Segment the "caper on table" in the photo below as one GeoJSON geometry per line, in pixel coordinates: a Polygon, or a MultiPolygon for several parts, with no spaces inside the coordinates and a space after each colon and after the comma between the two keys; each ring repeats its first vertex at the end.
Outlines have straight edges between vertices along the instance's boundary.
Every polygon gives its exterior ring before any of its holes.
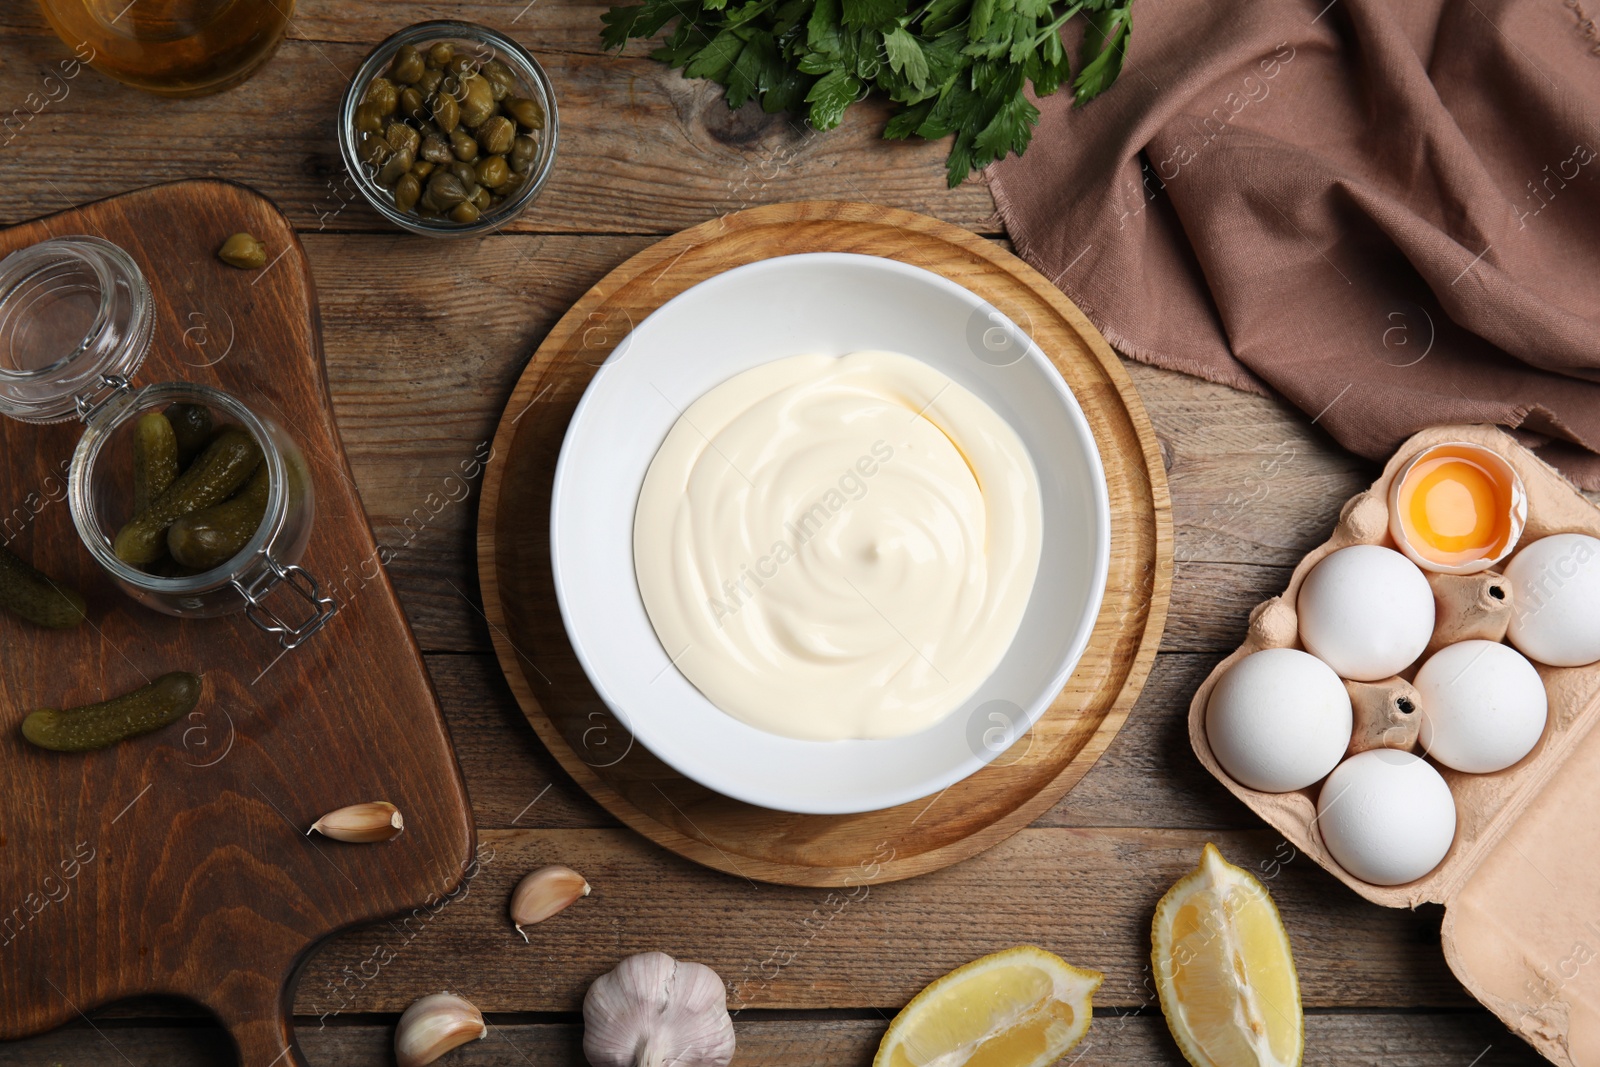
{"type": "Polygon", "coordinates": [[[230,235],[216,254],[223,262],[240,269],[257,269],[265,265],[267,257],[264,244],[247,231],[230,235]]]}
{"type": "Polygon", "coordinates": [[[357,153],[373,180],[388,190],[398,211],[470,226],[520,190],[538,162],[546,115],[539,101],[524,96],[516,72],[502,60],[474,55],[447,40],[422,47],[401,45],[385,72],[366,84],[354,120],[357,153]]]}

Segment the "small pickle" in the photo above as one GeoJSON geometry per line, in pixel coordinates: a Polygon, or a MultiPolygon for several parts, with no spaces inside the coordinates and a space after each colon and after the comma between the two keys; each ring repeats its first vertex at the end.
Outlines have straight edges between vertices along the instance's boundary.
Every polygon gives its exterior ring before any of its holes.
{"type": "Polygon", "coordinates": [[[4,546],[0,544],[0,608],[37,625],[53,629],[69,629],[78,625],[85,617],[85,601],[75,590],[55,581],[18,557],[4,546]]]}
{"type": "Polygon", "coordinates": [[[379,114],[384,117],[394,114],[398,103],[398,90],[394,82],[380,76],[372,80],[368,85],[363,98],[363,104],[371,105],[377,109],[379,114]]]}
{"type": "Polygon", "coordinates": [[[423,138],[419,154],[422,159],[437,164],[446,164],[455,158],[448,142],[438,135],[430,133],[423,138]]]}
{"type": "Polygon", "coordinates": [[[176,439],[179,467],[187,467],[205,446],[213,432],[213,419],[210,409],[203,405],[190,403],[177,403],[172,405],[163,413],[172,427],[176,439]]]}
{"type": "Polygon", "coordinates": [[[515,137],[515,125],[503,115],[495,115],[486,119],[476,130],[476,137],[483,152],[488,155],[503,155],[512,149],[515,137]]]}
{"type": "Polygon", "coordinates": [[[409,150],[415,155],[421,144],[421,136],[417,130],[403,122],[397,121],[391,121],[385,129],[385,139],[395,151],[409,150]]]}
{"type": "Polygon", "coordinates": [[[355,114],[355,126],[358,132],[378,134],[382,132],[383,122],[387,115],[377,104],[365,102],[357,107],[355,114]]]}
{"type": "Polygon", "coordinates": [[[505,100],[517,88],[517,78],[513,71],[504,63],[497,59],[490,59],[482,65],[481,72],[490,84],[492,95],[497,102],[505,100]]]}
{"type": "Polygon", "coordinates": [[[511,170],[520,174],[526,174],[530,169],[538,155],[538,145],[534,138],[520,134],[515,140],[508,161],[511,170]]]}
{"type": "Polygon", "coordinates": [[[167,490],[121,529],[114,540],[113,549],[118,558],[134,566],[145,566],[159,559],[166,547],[166,531],[177,519],[226,500],[244,483],[262,461],[261,447],[248,432],[237,427],[227,427],[219,433],[186,471],[177,478],[167,490]]]}
{"type": "Polygon", "coordinates": [[[455,48],[448,42],[437,42],[428,49],[426,64],[429,68],[438,69],[446,67],[455,56],[455,48]]]}
{"type": "Polygon", "coordinates": [[[483,76],[472,75],[463,79],[462,91],[457,94],[460,102],[460,119],[463,124],[474,129],[483,123],[494,114],[496,107],[488,82],[483,76]]]}
{"type": "Polygon", "coordinates": [[[458,128],[450,134],[452,152],[456,160],[469,163],[475,160],[479,154],[479,145],[477,140],[470,134],[458,128]]]}
{"type": "Polygon", "coordinates": [[[179,467],[179,448],[173,425],[163,413],[151,412],[142,416],[136,421],[133,431],[133,508],[135,513],[142,511],[168,488],[177,476],[179,467]]]}
{"type": "Polygon", "coordinates": [[[414,155],[410,148],[405,148],[394,152],[383,165],[378,172],[376,179],[380,184],[386,187],[393,187],[401,176],[407,174],[414,163],[414,155]]]}
{"type": "Polygon", "coordinates": [[[447,210],[469,199],[470,194],[459,179],[447,170],[440,170],[431,177],[427,185],[425,198],[431,201],[434,210],[439,211],[447,210]]]}
{"type": "Polygon", "coordinates": [[[544,110],[536,101],[527,98],[511,97],[502,102],[502,109],[518,123],[528,130],[542,130],[545,122],[544,110]]]}
{"type": "Polygon", "coordinates": [[[217,252],[218,258],[226,264],[241,269],[258,269],[264,266],[267,260],[265,245],[251,234],[246,232],[232,234],[217,252]]]}
{"type": "Polygon", "coordinates": [[[414,46],[407,44],[398,49],[390,68],[389,77],[394,82],[408,85],[415,84],[425,71],[425,61],[414,46]]]}
{"type": "Polygon", "coordinates": [[[411,174],[416,177],[419,183],[427,179],[432,173],[438,164],[424,159],[419,159],[413,165],[411,174]]]}
{"type": "Polygon", "coordinates": [[[479,187],[470,201],[480,212],[487,211],[492,202],[492,195],[489,190],[479,187]]]}
{"type": "Polygon", "coordinates": [[[366,163],[374,167],[382,164],[392,152],[392,148],[384,137],[379,134],[362,132],[359,136],[357,150],[358,156],[366,163]]]}
{"type": "Polygon", "coordinates": [[[450,218],[457,223],[466,224],[474,223],[479,220],[481,213],[477,206],[469,199],[456,205],[450,212],[450,218]]]}
{"type": "Polygon", "coordinates": [[[460,121],[460,106],[454,96],[444,92],[438,92],[429,99],[431,118],[441,132],[448,134],[457,129],[460,121]]]}
{"type": "Polygon", "coordinates": [[[514,195],[524,180],[524,176],[513,171],[507,182],[494,190],[495,194],[503,198],[507,198],[514,195]]]}
{"type": "Polygon", "coordinates": [[[475,168],[480,186],[488,186],[491,190],[504,185],[510,178],[510,168],[506,164],[506,157],[502,155],[487,155],[480,160],[475,168]]]}
{"type": "Polygon", "coordinates": [[[424,96],[430,96],[439,91],[445,77],[444,71],[438,69],[427,69],[415,84],[424,96]]]}
{"type": "Polygon", "coordinates": [[[179,564],[200,571],[210,570],[232,559],[254,536],[265,514],[271,483],[267,464],[263,461],[242,490],[224,502],[179,518],[168,530],[167,542],[172,558],[179,564]]]}
{"type": "Polygon", "coordinates": [[[195,708],[202,694],[203,686],[200,676],[187,672],[172,672],[131,693],[99,703],[63,710],[47,708],[33,711],[22,722],[24,739],[41,748],[64,752],[81,752],[102,749],[124,740],[162,728],[185,716],[195,708]]]}
{"type": "Polygon", "coordinates": [[[393,196],[395,207],[402,212],[409,212],[414,208],[421,195],[421,184],[414,167],[412,171],[402,176],[397,180],[393,192],[393,196]]]}
{"type": "Polygon", "coordinates": [[[398,108],[400,115],[406,119],[419,122],[426,120],[428,116],[424,94],[419,87],[409,86],[400,92],[398,108]]]}

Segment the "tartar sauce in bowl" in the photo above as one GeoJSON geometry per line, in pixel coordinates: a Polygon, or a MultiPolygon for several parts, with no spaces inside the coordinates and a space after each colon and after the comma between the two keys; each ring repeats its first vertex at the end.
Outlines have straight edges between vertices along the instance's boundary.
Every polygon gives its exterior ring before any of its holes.
{"type": "Polygon", "coordinates": [[[633,548],[640,594],[656,634],[678,670],[720,710],[762,730],[806,740],[881,739],[914,733],[934,724],[967,701],[997,667],[1017,632],[1039,567],[1042,519],[1038,477],[1026,448],[1014,430],[982,400],[921,360],[893,352],[863,351],[844,356],[798,355],[755,367],[716,386],[683,411],[648,468],[635,513],[633,548]]]}

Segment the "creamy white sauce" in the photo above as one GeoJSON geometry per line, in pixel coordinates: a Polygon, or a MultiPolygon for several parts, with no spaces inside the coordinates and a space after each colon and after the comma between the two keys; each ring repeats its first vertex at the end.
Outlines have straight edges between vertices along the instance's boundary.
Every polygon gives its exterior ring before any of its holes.
{"type": "Polygon", "coordinates": [[[1011,427],[979,398],[921,361],[897,353],[870,351],[840,357],[802,354],[741,373],[705,394],[680,415],[647,471],[635,516],[634,549],[638,586],[656,632],[673,663],[716,707],[764,731],[811,740],[894,737],[927,728],[965,702],[994,670],[1016,634],[1036,576],[1041,546],[1040,490],[1028,451],[1011,427]]]}

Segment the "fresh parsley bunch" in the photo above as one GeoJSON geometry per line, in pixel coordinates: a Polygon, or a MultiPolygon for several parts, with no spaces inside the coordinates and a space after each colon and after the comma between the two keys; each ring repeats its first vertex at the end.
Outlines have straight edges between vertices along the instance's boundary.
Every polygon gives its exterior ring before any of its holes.
{"type": "Polygon", "coordinates": [[[1072,77],[1059,29],[1080,12],[1088,21],[1078,75],[1071,81],[1078,104],[1098,95],[1118,77],[1130,30],[1132,0],[1084,0],[1066,5],[1055,0],[643,0],[608,10],[601,37],[609,47],[622,48],[630,38],[653,38],[670,22],[677,22],[652,56],[695,77],[710,78],[725,87],[727,104],[735,109],[756,98],[767,112],[807,110],[807,120],[818,131],[837,127],[849,105],[874,89],[901,105],[883,132],[890,139],[956,137],[948,159],[949,186],[958,185],[972,170],[1027,148],[1040,112],[1023,94],[1030,81],[1037,96],[1049,95],[1072,77]]]}

